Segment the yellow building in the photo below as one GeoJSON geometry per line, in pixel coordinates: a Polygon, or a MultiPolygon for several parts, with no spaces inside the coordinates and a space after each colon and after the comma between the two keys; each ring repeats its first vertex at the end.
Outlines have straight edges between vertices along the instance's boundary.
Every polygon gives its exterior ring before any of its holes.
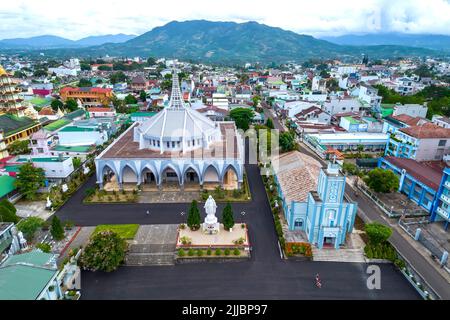
{"type": "Polygon", "coordinates": [[[3,143],[7,147],[14,142],[18,140],[27,140],[32,134],[36,132],[42,127],[40,123],[33,120],[27,117],[19,117],[15,115],[8,114],[0,115],[0,130],[4,131],[0,138],[0,156],[3,143]]]}
{"type": "Polygon", "coordinates": [[[84,107],[95,106],[108,106],[110,102],[113,95],[112,89],[99,88],[93,87],[85,87],[77,88],[69,87],[65,87],[60,90],[61,99],[65,102],[69,99],[72,99],[76,101],[80,101],[84,107]]]}

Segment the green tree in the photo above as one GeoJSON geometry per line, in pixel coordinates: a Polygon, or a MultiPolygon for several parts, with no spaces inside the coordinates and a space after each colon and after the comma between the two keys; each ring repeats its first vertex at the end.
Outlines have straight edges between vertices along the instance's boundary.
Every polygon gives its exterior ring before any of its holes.
{"type": "Polygon", "coordinates": [[[80,264],[82,268],[86,270],[111,272],[115,270],[124,262],[127,245],[125,240],[121,238],[118,234],[110,230],[105,230],[94,235],[90,240],[88,244],[85,248],[80,258],[80,264]]]}
{"type": "Polygon", "coordinates": [[[272,118],[268,118],[266,122],[266,124],[267,128],[272,129],[274,129],[274,126],[272,118]]]}
{"type": "Polygon", "coordinates": [[[20,193],[22,193],[27,200],[35,200],[36,196],[36,193],[40,187],[44,186],[45,178],[45,173],[43,169],[35,167],[30,163],[26,163],[20,167],[15,184],[20,193]]]}
{"type": "Polygon", "coordinates": [[[15,71],[14,74],[14,78],[26,78],[26,74],[24,72],[20,71],[15,71]]]}
{"type": "Polygon", "coordinates": [[[45,77],[48,75],[47,70],[41,69],[37,69],[33,74],[33,76],[38,78],[45,77]]]}
{"type": "Polygon", "coordinates": [[[16,214],[17,211],[14,205],[6,199],[5,199],[0,202],[0,222],[9,222],[16,223],[19,221],[19,217],[16,214]]]}
{"type": "Polygon", "coordinates": [[[106,65],[102,65],[98,67],[98,70],[103,71],[111,71],[114,69],[111,67],[106,65]]]}
{"type": "Polygon", "coordinates": [[[229,113],[230,118],[234,120],[238,129],[241,129],[245,131],[249,129],[250,124],[253,118],[253,112],[251,109],[243,108],[235,108],[229,113]]]}
{"type": "Polygon", "coordinates": [[[65,108],[67,109],[71,112],[76,111],[78,108],[78,104],[74,99],[70,98],[66,100],[65,108]]]}
{"type": "Polygon", "coordinates": [[[41,250],[41,251],[45,253],[49,253],[51,252],[51,248],[50,244],[46,243],[40,243],[36,245],[36,248],[41,250]]]}
{"type": "Polygon", "coordinates": [[[57,111],[59,107],[61,110],[64,106],[64,103],[58,99],[53,99],[51,102],[51,106],[54,111],[57,111]]]}
{"type": "Polygon", "coordinates": [[[85,78],[82,78],[79,80],[78,87],[92,87],[92,85],[91,81],[85,78]]]}
{"type": "Polygon", "coordinates": [[[86,63],[80,63],[80,67],[82,71],[89,71],[93,68],[91,68],[90,64],[86,63]]]}
{"type": "Polygon", "coordinates": [[[296,145],[295,142],[293,135],[289,132],[281,132],[279,136],[279,142],[282,152],[286,152],[294,150],[296,145]]]}
{"type": "Polygon", "coordinates": [[[147,64],[150,66],[156,65],[156,59],[153,57],[149,57],[147,60],[147,64]]]}
{"type": "Polygon", "coordinates": [[[369,239],[370,244],[375,245],[382,244],[386,242],[388,240],[392,233],[392,229],[388,227],[377,222],[373,222],[365,225],[365,230],[369,239]]]}
{"type": "Polygon", "coordinates": [[[258,107],[259,104],[261,100],[261,97],[257,95],[254,95],[252,99],[253,105],[255,108],[258,107]]]}
{"type": "Polygon", "coordinates": [[[121,71],[114,73],[110,76],[110,81],[113,85],[114,84],[122,82],[126,82],[128,79],[128,77],[121,71]]]}
{"type": "Polygon", "coordinates": [[[187,220],[187,224],[190,229],[194,231],[199,229],[200,228],[201,218],[197,202],[196,200],[193,200],[189,209],[188,214],[187,220]]]}
{"type": "Polygon", "coordinates": [[[29,140],[17,140],[8,146],[8,152],[12,155],[18,155],[25,154],[29,154],[31,150],[30,151],[29,144],[29,140]]]}
{"type": "Polygon", "coordinates": [[[379,168],[374,168],[376,169],[370,171],[367,176],[364,180],[369,187],[376,192],[389,193],[397,189],[399,185],[399,179],[392,171],[379,168]]]}
{"type": "Polygon", "coordinates": [[[129,94],[125,97],[125,104],[129,105],[130,104],[137,104],[138,101],[137,100],[133,95],[129,94]]]}
{"type": "Polygon", "coordinates": [[[17,225],[18,230],[22,232],[28,241],[32,241],[37,230],[41,228],[44,222],[44,220],[38,217],[29,217],[25,219],[20,221],[17,225]]]}
{"type": "Polygon", "coordinates": [[[64,239],[65,235],[64,229],[59,219],[55,214],[52,219],[50,232],[53,238],[54,239],[58,241],[64,239]]]}
{"type": "Polygon", "coordinates": [[[141,91],[140,93],[140,97],[141,101],[145,102],[148,96],[146,92],[145,91],[141,91]]]}
{"type": "Polygon", "coordinates": [[[79,168],[81,166],[82,162],[81,158],[76,157],[75,156],[72,160],[74,168],[75,169],[79,168]]]}
{"type": "Polygon", "coordinates": [[[222,217],[222,222],[226,230],[230,230],[234,225],[235,224],[234,220],[233,211],[230,203],[226,203],[228,204],[224,207],[222,217]]]}

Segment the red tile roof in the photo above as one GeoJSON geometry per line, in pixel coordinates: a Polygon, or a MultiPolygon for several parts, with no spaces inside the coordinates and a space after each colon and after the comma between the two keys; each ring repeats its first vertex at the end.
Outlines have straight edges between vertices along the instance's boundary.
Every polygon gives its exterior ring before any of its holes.
{"type": "Polygon", "coordinates": [[[439,187],[443,174],[443,167],[445,167],[445,164],[439,161],[419,162],[415,160],[406,158],[401,158],[388,156],[384,159],[397,167],[406,170],[406,172],[418,180],[431,188],[437,191],[439,187]]]}
{"type": "Polygon", "coordinates": [[[419,124],[420,124],[420,122],[426,120],[420,117],[413,117],[406,114],[403,114],[399,115],[390,117],[392,118],[406,124],[410,126],[415,126],[419,124]]]}
{"type": "Polygon", "coordinates": [[[113,112],[114,110],[110,109],[112,108],[98,107],[92,107],[87,109],[89,110],[87,111],[92,112],[113,112]]]}
{"type": "Polygon", "coordinates": [[[433,123],[426,123],[422,125],[416,125],[405,128],[401,128],[400,131],[412,137],[420,139],[443,139],[450,138],[450,129],[441,127],[433,123]]]}

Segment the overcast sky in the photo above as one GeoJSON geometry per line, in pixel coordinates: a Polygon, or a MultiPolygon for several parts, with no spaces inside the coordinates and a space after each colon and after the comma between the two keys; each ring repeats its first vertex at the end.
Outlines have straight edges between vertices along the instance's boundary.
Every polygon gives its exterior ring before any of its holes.
{"type": "Polygon", "coordinates": [[[11,1],[1,0],[0,9],[0,39],[33,36],[48,34],[60,36],[75,40],[88,36],[121,33],[139,35],[173,20],[181,21],[199,19],[205,19],[215,21],[232,21],[239,22],[254,21],[313,36],[337,35],[349,33],[386,32],[394,31],[412,33],[423,33],[450,34],[450,0],[284,0],[163,0],[159,1],[137,0],[17,0],[11,1]]]}

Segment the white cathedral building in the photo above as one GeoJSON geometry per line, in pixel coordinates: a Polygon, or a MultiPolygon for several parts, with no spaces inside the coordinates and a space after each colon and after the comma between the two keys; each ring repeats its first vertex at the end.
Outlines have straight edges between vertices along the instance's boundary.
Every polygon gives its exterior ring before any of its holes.
{"type": "Polygon", "coordinates": [[[215,122],[196,111],[185,105],[179,86],[178,74],[174,71],[171,98],[169,106],[147,121],[140,123],[135,123],[120,136],[95,159],[98,185],[102,189],[110,190],[135,188],[139,186],[145,188],[172,186],[176,185],[183,189],[186,185],[197,186],[210,189],[220,185],[225,189],[231,190],[240,188],[243,181],[244,167],[244,155],[243,138],[238,132],[234,122],[215,122]]]}

